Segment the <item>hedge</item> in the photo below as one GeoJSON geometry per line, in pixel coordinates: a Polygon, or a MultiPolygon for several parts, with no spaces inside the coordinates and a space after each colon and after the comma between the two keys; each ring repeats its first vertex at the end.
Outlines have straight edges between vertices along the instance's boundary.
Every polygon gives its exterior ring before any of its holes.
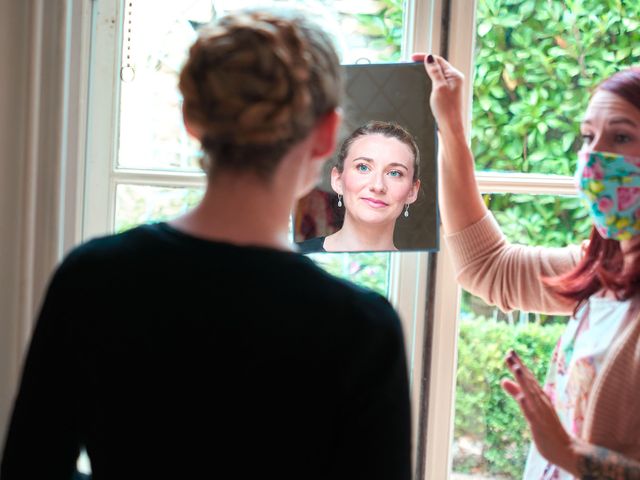
{"type": "Polygon", "coordinates": [[[509,376],[504,360],[506,354],[512,347],[541,382],[543,382],[551,354],[564,328],[562,324],[541,325],[536,323],[512,326],[504,322],[494,322],[483,319],[463,320],[459,325],[457,379],[455,413],[455,438],[459,441],[463,438],[481,444],[481,454],[477,456],[457,456],[454,460],[454,470],[466,472],[483,472],[495,474],[503,474],[517,478],[521,476],[530,443],[530,436],[524,419],[516,403],[501,389],[500,380],[509,376]]]}

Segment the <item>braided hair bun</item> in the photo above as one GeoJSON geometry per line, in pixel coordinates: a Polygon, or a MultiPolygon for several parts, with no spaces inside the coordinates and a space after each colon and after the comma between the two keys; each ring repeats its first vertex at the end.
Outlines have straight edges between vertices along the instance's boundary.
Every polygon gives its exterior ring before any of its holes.
{"type": "Polygon", "coordinates": [[[307,135],[320,117],[338,106],[342,85],[338,57],[328,36],[318,27],[300,16],[285,16],[262,11],[247,11],[224,17],[214,24],[203,29],[198,39],[190,50],[188,59],[180,75],[179,86],[184,98],[184,113],[187,120],[204,132],[201,141],[210,163],[203,165],[210,175],[214,168],[238,171],[251,170],[268,179],[284,154],[296,143],[307,135]]]}

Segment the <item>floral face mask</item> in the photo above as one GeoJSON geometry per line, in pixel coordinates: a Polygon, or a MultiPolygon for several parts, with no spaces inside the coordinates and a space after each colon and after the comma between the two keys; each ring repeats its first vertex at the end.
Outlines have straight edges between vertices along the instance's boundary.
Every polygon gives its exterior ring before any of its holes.
{"type": "Polygon", "coordinates": [[[640,157],[630,157],[616,154],[600,152],[580,152],[578,166],[576,173],[576,180],[580,196],[586,203],[596,228],[603,238],[607,238],[619,240],[627,240],[640,234],[640,157]]]}

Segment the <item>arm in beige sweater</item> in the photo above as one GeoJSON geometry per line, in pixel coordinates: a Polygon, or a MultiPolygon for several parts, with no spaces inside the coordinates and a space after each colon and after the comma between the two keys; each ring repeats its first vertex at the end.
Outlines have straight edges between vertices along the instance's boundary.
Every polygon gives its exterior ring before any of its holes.
{"type": "Polygon", "coordinates": [[[445,237],[451,251],[457,278],[462,287],[481,298],[487,303],[498,306],[503,311],[518,309],[526,311],[553,314],[571,314],[575,305],[553,293],[542,283],[541,278],[547,276],[556,276],[572,269],[580,259],[581,249],[578,245],[562,248],[531,247],[511,244],[507,241],[492,214],[486,214],[481,220],[456,233],[450,234],[445,237]]]}
{"type": "Polygon", "coordinates": [[[474,159],[464,133],[463,99],[464,77],[460,72],[440,56],[415,55],[414,60],[424,59],[426,71],[432,82],[430,101],[431,109],[438,123],[439,133],[439,207],[446,239],[453,252],[453,256],[459,281],[463,287],[505,311],[516,309],[545,313],[570,313],[575,305],[551,293],[542,283],[541,276],[553,276],[566,272],[576,264],[580,255],[580,247],[571,247],[564,249],[534,248],[511,245],[507,242],[484,204],[475,179],[474,159]]]}

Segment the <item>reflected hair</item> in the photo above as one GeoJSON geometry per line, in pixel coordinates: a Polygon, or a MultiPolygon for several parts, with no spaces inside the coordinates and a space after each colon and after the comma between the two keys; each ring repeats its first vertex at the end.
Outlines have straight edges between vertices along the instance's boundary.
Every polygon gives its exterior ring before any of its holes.
{"type": "MultiPolygon", "coordinates": [[[[618,240],[603,238],[593,226],[590,237],[581,260],[574,269],[560,276],[543,278],[543,282],[559,295],[575,302],[574,314],[591,295],[603,289],[612,291],[620,300],[629,298],[640,291],[640,245],[633,248],[627,255],[632,255],[633,261],[628,270],[624,270],[624,256],[618,240]]],[[[618,72],[601,82],[593,92],[606,91],[619,96],[640,112],[640,68],[634,67],[618,72]]]]}
{"type": "Polygon", "coordinates": [[[199,30],[199,37],[190,49],[188,58],[180,74],[179,88],[184,98],[183,109],[185,120],[202,131],[201,143],[206,154],[203,166],[210,177],[217,170],[250,171],[266,180],[270,179],[280,160],[292,146],[307,136],[319,119],[339,106],[342,92],[342,75],[337,54],[330,38],[322,29],[295,10],[246,10],[223,17],[214,23],[199,30]]]}
{"type": "Polygon", "coordinates": [[[358,138],[369,135],[377,134],[396,139],[408,147],[412,153],[414,159],[413,182],[418,181],[420,174],[420,156],[418,147],[414,138],[405,128],[394,122],[374,121],[370,121],[355,130],[342,142],[335,165],[338,171],[342,173],[344,169],[344,163],[351,147],[358,138]]]}

